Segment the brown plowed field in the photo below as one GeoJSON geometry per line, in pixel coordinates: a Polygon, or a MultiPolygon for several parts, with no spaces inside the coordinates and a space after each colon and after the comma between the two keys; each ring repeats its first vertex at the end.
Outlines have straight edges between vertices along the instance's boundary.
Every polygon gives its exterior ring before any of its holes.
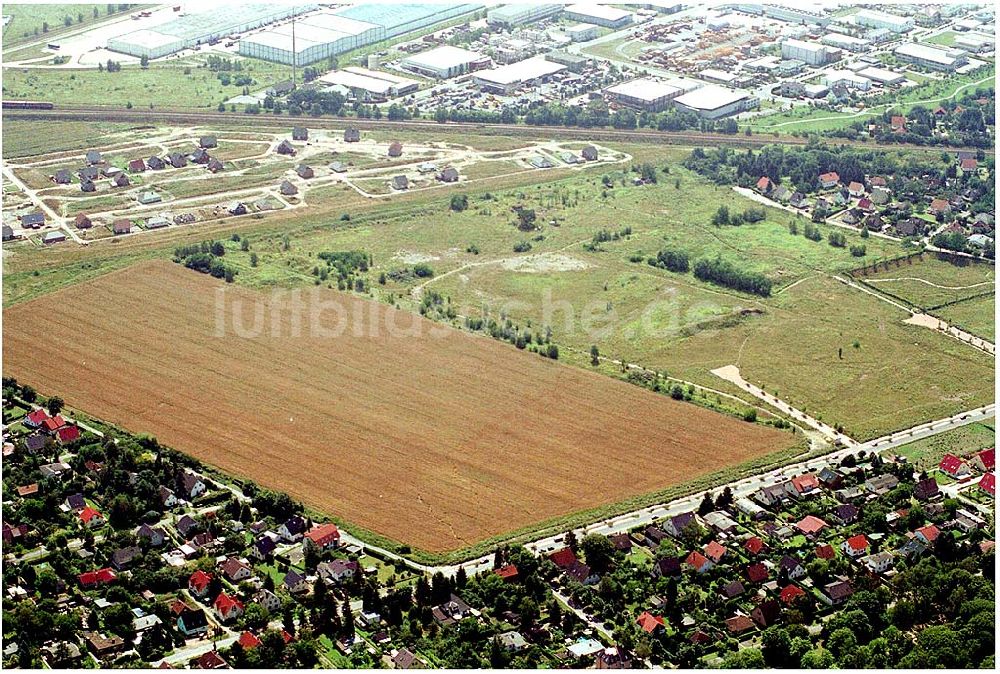
{"type": "MultiPolygon", "coordinates": [[[[4,310],[4,372],[47,393],[62,395],[68,404],[137,432],[151,433],[167,445],[396,540],[433,552],[447,551],[558,516],[665,488],[720,468],[789,447],[792,435],[751,425],[602,376],[554,362],[495,341],[443,327],[406,312],[326,289],[302,291],[305,299],[314,293],[349,316],[343,336],[290,336],[290,313],[275,322],[284,335],[235,336],[233,319],[224,321],[228,337],[216,337],[219,308],[241,300],[248,326],[255,307],[263,310],[267,327],[278,301],[273,296],[225,284],[166,261],[139,264],[4,310]],[[392,322],[409,335],[386,334],[392,322]],[[353,334],[364,325],[368,334],[353,334]]],[[[329,330],[337,323],[329,306],[318,324],[329,330]]]]}

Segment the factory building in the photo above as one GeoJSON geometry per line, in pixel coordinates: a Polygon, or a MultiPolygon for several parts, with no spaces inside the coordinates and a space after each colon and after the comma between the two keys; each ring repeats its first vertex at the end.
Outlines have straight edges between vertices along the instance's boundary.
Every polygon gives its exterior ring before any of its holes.
{"type": "Polygon", "coordinates": [[[757,16],[761,15],[795,24],[816,24],[825,27],[831,22],[831,18],[823,14],[803,9],[773,4],[763,4],[739,3],[731,6],[737,11],[757,16]]]}
{"type": "Polygon", "coordinates": [[[903,33],[911,30],[914,26],[914,19],[907,17],[871,10],[863,9],[854,14],[854,24],[879,29],[886,29],[896,33],[903,33]]]}
{"type": "Polygon", "coordinates": [[[349,67],[343,69],[330,72],[319,78],[318,82],[331,86],[344,87],[360,101],[371,102],[381,102],[414,92],[419,88],[419,81],[379,71],[374,71],[358,67],[349,67]]]}
{"type": "Polygon", "coordinates": [[[843,50],[858,53],[866,51],[870,45],[870,41],[863,39],[838,33],[830,33],[821,37],[820,42],[824,45],[843,50]]]}
{"type": "Polygon", "coordinates": [[[573,42],[582,42],[594,39],[599,36],[599,29],[596,25],[585,23],[580,23],[566,28],[564,32],[573,42]]]}
{"type": "Polygon", "coordinates": [[[900,85],[906,81],[906,77],[899,73],[889,70],[877,67],[868,67],[856,72],[859,76],[863,77],[885,86],[893,86],[900,85]]]}
{"type": "Polygon", "coordinates": [[[781,49],[782,58],[787,59],[797,59],[813,66],[821,66],[833,60],[833,53],[836,51],[827,46],[821,44],[794,39],[789,39],[782,42],[781,49]]]}
{"type": "Polygon", "coordinates": [[[604,90],[608,99],[628,107],[654,112],[658,112],[667,108],[673,100],[684,93],[684,89],[658,81],[647,78],[642,78],[610,86],[604,90]]]}
{"type": "Polygon", "coordinates": [[[509,29],[514,27],[528,24],[546,18],[554,16],[563,10],[563,5],[557,4],[515,4],[501,7],[487,11],[487,23],[491,26],[496,26],[509,29]]]}
{"type": "Polygon", "coordinates": [[[401,67],[423,75],[440,79],[446,79],[457,76],[476,69],[476,67],[488,64],[489,59],[478,53],[457,47],[446,45],[402,59],[401,67]]]}
{"type": "Polygon", "coordinates": [[[220,6],[192,10],[184,15],[150,29],[139,30],[109,39],[106,46],[109,50],[137,57],[158,58],[184,49],[214,42],[230,35],[249,31],[309,10],[315,9],[317,5],[302,5],[264,4],[255,3],[242,5],[220,6]]]}
{"type": "Polygon", "coordinates": [[[860,76],[849,70],[833,70],[825,73],[822,78],[822,82],[831,89],[838,85],[842,85],[849,89],[857,89],[863,91],[870,89],[872,82],[867,78],[860,76]]]}
{"type": "Polygon", "coordinates": [[[682,95],[674,100],[675,107],[679,109],[693,112],[701,117],[708,119],[716,119],[749,110],[759,105],[759,100],[747,92],[714,85],[709,85],[682,95]]]}
{"type": "Polygon", "coordinates": [[[477,10],[482,5],[470,4],[443,5],[401,4],[385,5],[361,4],[301,16],[294,24],[294,41],[290,22],[239,40],[239,54],[279,63],[304,65],[391,38],[441,23],[477,10]]]}
{"type": "Polygon", "coordinates": [[[478,72],[473,79],[474,84],[485,91],[508,95],[523,86],[546,81],[556,73],[566,70],[566,66],[552,62],[540,57],[536,57],[497,68],[478,72]]]}
{"type": "Polygon", "coordinates": [[[577,4],[566,7],[564,14],[567,19],[615,29],[621,28],[632,23],[633,19],[632,13],[624,10],[603,5],[593,5],[577,4]]]}
{"type": "Polygon", "coordinates": [[[586,57],[565,52],[553,51],[545,54],[544,57],[548,61],[566,66],[571,72],[578,73],[584,69],[591,60],[586,57]]]}
{"type": "Polygon", "coordinates": [[[959,49],[950,49],[915,43],[905,43],[894,50],[895,56],[903,61],[934,70],[949,71],[954,71],[968,62],[967,53],[959,49]]]}
{"type": "Polygon", "coordinates": [[[991,51],[995,49],[995,40],[990,36],[979,33],[971,33],[955,36],[954,45],[958,48],[977,53],[987,51],[991,51]]]}

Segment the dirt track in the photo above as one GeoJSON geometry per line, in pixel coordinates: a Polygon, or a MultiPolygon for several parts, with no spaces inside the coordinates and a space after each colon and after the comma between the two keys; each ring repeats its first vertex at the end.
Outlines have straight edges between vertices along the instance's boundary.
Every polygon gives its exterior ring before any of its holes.
{"type": "MultiPolygon", "coordinates": [[[[234,336],[230,319],[225,338],[215,337],[219,292],[223,287],[228,306],[242,300],[249,325],[253,307],[261,307],[268,319],[278,300],[247,289],[230,286],[165,261],[143,263],[4,310],[5,373],[48,393],[62,395],[69,404],[134,431],[155,434],[163,443],[269,487],[284,490],[318,508],[385,535],[429,551],[443,552],[553,517],[664,488],[708,472],[790,446],[793,436],[741,422],[598,375],[560,364],[491,340],[444,328],[413,315],[334,291],[318,290],[320,297],[350,315],[343,337],[234,336]],[[420,331],[422,336],[389,336],[385,327],[393,323],[405,332],[420,331]],[[374,320],[380,334],[353,335],[374,320]]],[[[319,325],[333,328],[335,307],[328,306],[319,325]]],[[[287,336],[291,324],[286,313],[278,325],[287,336]]]]}

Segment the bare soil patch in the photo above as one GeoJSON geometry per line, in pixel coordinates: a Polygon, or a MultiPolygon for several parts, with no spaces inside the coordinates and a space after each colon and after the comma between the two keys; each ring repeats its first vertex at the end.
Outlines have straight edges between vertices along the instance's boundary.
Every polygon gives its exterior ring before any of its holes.
{"type": "Polygon", "coordinates": [[[285,311],[277,323],[283,335],[237,336],[229,319],[226,337],[216,336],[220,296],[230,308],[241,301],[247,327],[259,306],[268,327],[281,298],[226,284],[165,261],[151,261],[72,286],[4,310],[5,372],[48,393],[62,395],[68,404],[136,432],[152,433],[163,443],[270,488],[287,492],[312,506],[389,537],[432,552],[447,551],[556,517],[669,487],[734,464],[790,447],[793,436],[736,420],[493,341],[434,324],[418,316],[331,290],[315,289],[326,307],[317,325],[332,331],[343,316],[343,336],[291,335],[291,312],[285,311]]]}

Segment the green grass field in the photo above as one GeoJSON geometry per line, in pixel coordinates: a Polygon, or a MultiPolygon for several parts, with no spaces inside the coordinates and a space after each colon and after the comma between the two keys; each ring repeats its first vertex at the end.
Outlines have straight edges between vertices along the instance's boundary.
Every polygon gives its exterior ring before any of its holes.
{"type": "Polygon", "coordinates": [[[47,127],[52,133],[39,134],[37,122],[9,119],[5,119],[3,125],[3,158],[24,157],[44,153],[77,150],[90,147],[96,144],[104,145],[117,142],[126,142],[131,139],[129,131],[140,128],[140,125],[105,122],[84,122],[68,121],[48,122],[47,127]]]}
{"type": "Polygon", "coordinates": [[[927,308],[976,296],[992,289],[996,278],[994,265],[986,262],[977,262],[962,258],[952,258],[930,254],[926,254],[919,258],[909,258],[897,264],[891,263],[889,269],[879,269],[877,273],[860,276],[868,285],[903,299],[916,306],[927,308]]]}
{"type": "Polygon", "coordinates": [[[961,456],[965,456],[995,445],[995,423],[993,419],[985,423],[974,423],[907,444],[892,451],[908,458],[917,469],[925,470],[937,466],[944,454],[951,453],[961,456]]]}
{"type": "Polygon", "coordinates": [[[990,295],[969,299],[949,306],[934,310],[933,314],[966,331],[989,340],[995,343],[996,322],[995,317],[995,295],[990,295]]]}
{"type": "MultiPolygon", "coordinates": [[[[86,101],[101,105],[124,107],[130,103],[136,108],[160,107],[181,108],[216,108],[220,102],[242,93],[243,88],[233,84],[224,87],[214,72],[196,65],[154,65],[147,69],[125,65],[120,72],[99,71],[91,69],[26,70],[18,69],[4,69],[3,94],[7,100],[47,100],[57,104],[73,104],[86,101]]],[[[252,76],[255,82],[250,89],[261,89],[288,76],[282,66],[256,60],[242,59],[246,65],[244,73],[252,76]]]]}
{"type": "Polygon", "coordinates": [[[925,40],[925,42],[932,44],[940,45],[953,48],[957,35],[956,31],[946,31],[925,40]]]}
{"type": "MultiPolygon", "coordinates": [[[[85,27],[108,19],[107,4],[13,4],[3,3],[3,14],[11,16],[12,20],[3,31],[3,49],[36,39],[43,39],[50,35],[55,40],[58,34],[70,29],[65,26],[65,19],[70,18],[71,27],[85,27]],[[96,9],[98,17],[93,16],[96,9]]],[[[116,12],[110,16],[122,16],[122,12],[116,12]]]]}

